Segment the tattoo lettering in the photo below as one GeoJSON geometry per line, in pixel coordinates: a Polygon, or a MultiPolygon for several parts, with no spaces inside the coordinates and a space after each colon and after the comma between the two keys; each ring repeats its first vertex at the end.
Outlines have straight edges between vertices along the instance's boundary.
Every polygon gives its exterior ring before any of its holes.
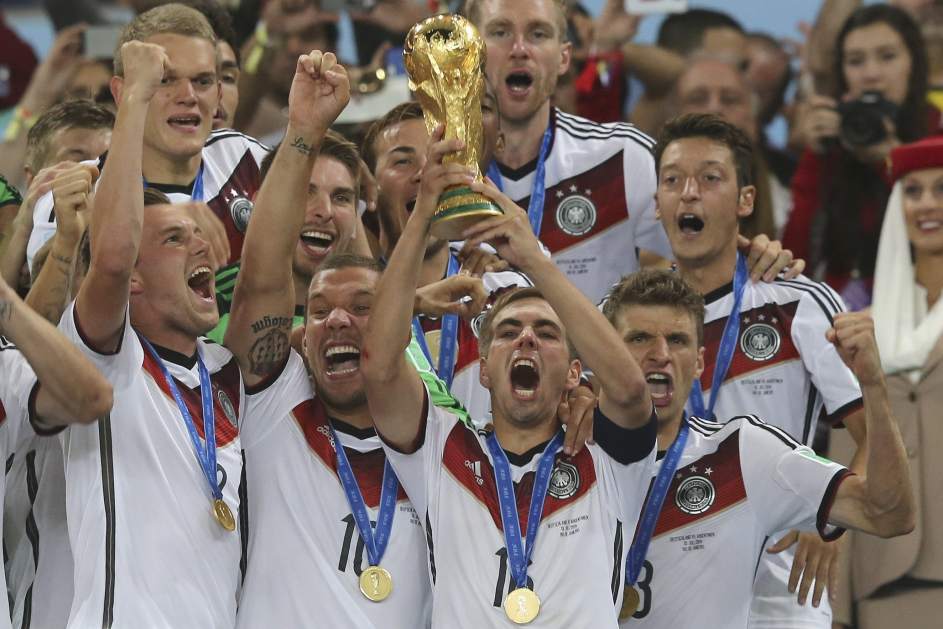
{"type": "Polygon", "coordinates": [[[249,356],[249,367],[252,374],[258,376],[265,376],[281,366],[290,350],[289,336],[286,330],[281,328],[274,328],[257,339],[250,349],[249,356]]]}
{"type": "Polygon", "coordinates": [[[315,149],[315,146],[310,144],[305,143],[303,138],[301,136],[297,136],[291,143],[290,146],[306,156],[310,156],[315,149]]]}
{"type": "Polygon", "coordinates": [[[267,315],[251,324],[251,329],[254,334],[257,334],[266,329],[274,327],[284,328],[285,327],[290,328],[292,324],[292,319],[288,317],[274,317],[267,315]]]}

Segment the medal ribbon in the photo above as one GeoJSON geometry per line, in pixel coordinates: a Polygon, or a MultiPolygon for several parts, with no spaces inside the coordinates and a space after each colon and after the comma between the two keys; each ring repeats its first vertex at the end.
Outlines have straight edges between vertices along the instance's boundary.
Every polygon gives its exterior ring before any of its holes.
{"type": "MultiPolygon", "coordinates": [[[[203,182],[204,166],[203,162],[201,161],[193,186],[191,193],[191,199],[194,201],[204,201],[204,186],[203,182]]],[[[142,177],[145,189],[149,186],[146,179],[142,177]]]]}
{"type": "Polygon", "coordinates": [[[626,562],[626,584],[630,586],[636,582],[643,562],[645,558],[652,536],[672,479],[676,471],[685,447],[689,431],[686,417],[683,415],[678,434],[667,451],[648,497],[643,507],[637,530],[637,534],[630,547],[626,562]]]}
{"type": "Polygon", "coordinates": [[[733,281],[733,304],[724,328],[717,356],[712,380],[709,404],[705,407],[703,392],[699,379],[695,377],[689,396],[689,402],[693,415],[711,421],[715,421],[714,408],[720,390],[730,366],[736,346],[740,323],[740,311],[743,295],[747,284],[748,276],[745,257],[738,252],[735,274],[733,281]]]}
{"type": "MultiPolygon", "coordinates": [[[[527,213],[533,232],[539,238],[542,222],[545,199],[545,179],[546,163],[553,137],[553,128],[549,124],[543,135],[535,169],[534,180],[527,213]]],[[[496,162],[492,161],[488,169],[488,176],[503,193],[502,176],[496,162]]]]}
{"type": "Polygon", "coordinates": [[[222,494],[217,479],[217,467],[215,421],[212,387],[208,371],[204,363],[198,345],[196,354],[200,383],[205,443],[204,449],[198,434],[192,417],[169,370],[154,348],[148,340],[139,335],[142,344],[161,369],[164,379],[174,398],[188,430],[196,455],[212,493],[214,499],[222,499],[222,494]]]}
{"type": "Polygon", "coordinates": [[[332,425],[328,422],[336,455],[338,476],[341,482],[367,552],[369,565],[378,566],[388,545],[394,517],[399,484],[395,473],[388,460],[385,460],[379,510],[375,530],[371,525],[370,518],[361,492],[343,447],[332,425]]]}
{"type": "Polygon", "coordinates": [[[556,454],[562,446],[564,434],[560,430],[548,444],[541,455],[536,469],[527,524],[526,546],[522,547],[522,540],[514,487],[509,462],[493,431],[487,435],[486,441],[491,453],[509,565],[512,578],[517,588],[526,587],[527,568],[533,552],[556,454]]]}
{"type": "MultiPolygon", "coordinates": [[[[436,371],[439,378],[445,382],[447,388],[451,388],[454,376],[459,318],[457,314],[448,313],[441,318],[441,328],[439,352],[439,357],[436,371]]],[[[413,318],[413,332],[417,342],[425,355],[430,365],[433,363],[431,352],[426,342],[424,333],[418,316],[413,318]]],[[[459,271],[459,263],[455,256],[450,254],[446,278],[454,276],[459,271]]]]}

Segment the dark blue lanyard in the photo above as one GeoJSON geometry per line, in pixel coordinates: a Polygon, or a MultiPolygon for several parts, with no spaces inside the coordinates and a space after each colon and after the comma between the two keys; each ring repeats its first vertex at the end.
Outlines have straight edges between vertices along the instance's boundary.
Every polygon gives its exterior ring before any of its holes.
{"type": "Polygon", "coordinates": [[[369,564],[376,567],[380,564],[389,540],[394,517],[399,484],[396,476],[388,460],[385,460],[379,510],[374,532],[366,506],[343,446],[338,438],[333,426],[329,424],[337,461],[337,471],[368,555],[369,564]]]}
{"type": "Polygon", "coordinates": [[[676,471],[685,447],[689,430],[686,417],[682,416],[678,434],[666,453],[649,495],[644,504],[636,535],[629,550],[626,562],[626,584],[632,586],[636,581],[645,557],[665,499],[673,477],[676,471]]]}
{"type": "Polygon", "coordinates": [[[730,366],[736,347],[740,321],[740,310],[743,296],[748,280],[748,275],[745,258],[742,254],[738,253],[735,273],[733,283],[733,305],[724,328],[715,363],[711,387],[709,403],[705,409],[703,392],[699,379],[695,377],[689,397],[689,402],[693,415],[711,421],[715,421],[714,408],[720,390],[730,366]]]}
{"type": "MultiPolygon", "coordinates": [[[[553,137],[553,127],[549,125],[543,135],[535,171],[534,180],[528,208],[528,217],[534,233],[539,237],[542,223],[545,199],[545,179],[546,163],[553,137]]],[[[496,162],[492,161],[488,169],[488,176],[502,192],[503,190],[502,176],[496,162]]]]}
{"type": "MultiPolygon", "coordinates": [[[[190,197],[194,201],[204,201],[204,185],[203,181],[204,167],[204,163],[201,161],[193,186],[190,197]]],[[[145,189],[149,186],[146,179],[142,177],[145,189]]]]}
{"type": "Polygon", "coordinates": [[[507,456],[498,442],[495,434],[493,430],[485,438],[491,454],[506,546],[511,575],[517,588],[526,587],[527,568],[533,552],[556,454],[562,446],[564,434],[559,430],[542,453],[536,469],[527,524],[526,547],[522,547],[522,537],[520,529],[514,486],[507,456]]]}
{"type": "MultiPolygon", "coordinates": [[[[451,388],[454,375],[457,346],[459,316],[455,314],[445,314],[441,320],[441,328],[439,352],[439,357],[436,371],[438,376],[445,384],[447,388],[451,388]]],[[[425,338],[418,316],[412,322],[414,335],[420,348],[431,366],[433,363],[433,359],[425,338]]],[[[450,254],[446,277],[453,277],[459,271],[459,263],[455,256],[450,254]]]]}
{"type": "Polygon", "coordinates": [[[173,396],[187,428],[198,460],[215,499],[222,499],[222,492],[217,481],[217,468],[215,422],[212,387],[208,371],[204,363],[198,345],[196,356],[200,383],[205,445],[204,449],[198,434],[192,417],[169,370],[148,340],[139,335],[142,344],[160,367],[165,381],[173,396]]]}

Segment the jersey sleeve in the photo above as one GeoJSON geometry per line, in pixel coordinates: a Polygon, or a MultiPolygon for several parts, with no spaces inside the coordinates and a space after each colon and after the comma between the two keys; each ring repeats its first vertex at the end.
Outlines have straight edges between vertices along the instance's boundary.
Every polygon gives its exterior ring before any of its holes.
{"type": "Polygon", "coordinates": [[[768,534],[791,529],[817,530],[825,540],[835,539],[843,533],[843,529],[827,528],[827,517],[839,484],[850,472],[841,465],[817,456],[810,448],[799,444],[784,432],[753,417],[744,417],[737,420],[741,422],[739,433],[739,444],[742,473],[746,492],[763,530],[768,534]]]}
{"type": "Polygon", "coordinates": [[[75,300],[67,308],[60,321],[59,329],[71,342],[77,346],[110,383],[116,392],[123,390],[132,383],[143,363],[144,351],[140,341],[130,325],[129,310],[125,310],[125,319],[122,335],[117,350],[111,353],[102,353],[97,349],[89,345],[85,337],[75,309],[75,300]]]}
{"type": "MultiPolygon", "coordinates": [[[[623,160],[626,201],[630,219],[635,216],[635,247],[652,252],[666,259],[673,259],[673,255],[664,229],[657,217],[654,198],[657,185],[657,175],[653,157],[650,150],[646,150],[637,142],[631,139],[626,139],[623,160]]],[[[649,142],[654,143],[648,136],[644,136],[649,142]]]]}
{"type": "Polygon", "coordinates": [[[418,513],[425,513],[428,509],[430,498],[435,492],[435,488],[440,481],[442,472],[442,461],[446,440],[451,431],[460,420],[457,416],[430,402],[430,392],[425,390],[422,415],[421,441],[417,449],[410,453],[404,453],[392,446],[380,435],[384,450],[400,482],[418,513]]]}
{"type": "Polygon", "coordinates": [[[246,388],[246,404],[242,422],[240,426],[240,440],[244,449],[250,449],[260,441],[272,428],[285,419],[296,406],[314,395],[306,367],[300,355],[291,349],[288,359],[279,374],[258,386],[246,388]]]}
{"type": "Polygon", "coordinates": [[[829,421],[834,424],[840,422],[845,415],[861,406],[861,391],[856,379],[848,367],[843,362],[833,344],[827,341],[825,333],[832,326],[833,316],[846,310],[839,295],[825,284],[806,281],[807,286],[797,308],[792,327],[793,341],[798,350],[806,370],[811,376],[812,382],[821,395],[829,421]]]}
{"type": "Polygon", "coordinates": [[[16,451],[18,441],[33,434],[30,424],[31,403],[35,398],[35,393],[38,389],[38,380],[30,365],[23,355],[11,345],[7,345],[0,338],[0,374],[4,374],[0,380],[0,429],[6,433],[2,438],[8,445],[5,453],[7,457],[16,451]]]}
{"type": "Polygon", "coordinates": [[[653,409],[650,421],[643,427],[631,430],[616,425],[596,407],[593,426],[595,445],[588,444],[602,489],[614,513],[622,522],[634,522],[639,516],[642,504],[653,474],[656,458],[657,418],[653,409]]]}

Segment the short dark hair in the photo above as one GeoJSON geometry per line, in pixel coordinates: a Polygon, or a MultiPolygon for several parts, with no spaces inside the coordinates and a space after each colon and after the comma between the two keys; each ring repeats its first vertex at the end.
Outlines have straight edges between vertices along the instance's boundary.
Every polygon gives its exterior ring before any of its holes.
{"type": "Polygon", "coordinates": [[[752,185],[754,180],[753,165],[753,150],[751,142],[744,132],[715,114],[692,113],[677,117],[665,124],[660,135],[654,151],[656,170],[660,171],[661,159],[665,150],[672,142],[687,138],[704,138],[726,145],[732,154],[736,171],[738,187],[752,185]]]}
{"type": "MultiPolygon", "coordinates": [[[[359,195],[361,178],[360,154],[355,144],[340,134],[329,129],[319,146],[318,157],[327,157],[337,160],[348,170],[354,183],[355,194],[359,195]]],[[[270,171],[276,154],[281,145],[279,141],[265,156],[260,164],[260,180],[264,181],[270,171]]]]}
{"type": "Polygon", "coordinates": [[[229,44],[236,56],[236,63],[240,65],[240,49],[237,43],[237,38],[234,28],[232,14],[216,0],[175,0],[179,3],[195,9],[204,15],[217,37],[217,42],[221,41],[229,44]]]}
{"type": "MultiPolygon", "coordinates": [[[[512,288],[500,294],[491,307],[487,309],[483,317],[479,328],[478,345],[480,356],[486,357],[494,337],[493,325],[498,314],[508,306],[519,301],[532,298],[547,301],[539,288],[532,287],[518,287],[512,288]]],[[[571,357],[576,357],[572,346],[568,344],[571,357]]]]}
{"type": "Polygon", "coordinates": [[[645,269],[626,276],[610,290],[605,299],[602,311],[611,324],[616,327],[619,315],[626,306],[663,306],[685,311],[692,317],[696,327],[697,341],[699,347],[703,345],[705,306],[703,297],[697,292],[675,272],[662,269],[645,269]]]}
{"type": "Polygon", "coordinates": [[[658,32],[656,42],[659,47],[665,48],[685,56],[702,47],[704,34],[708,30],[716,28],[730,28],[742,33],[744,29],[737,20],[725,13],[709,9],[695,8],[682,13],[669,14],[662,23],[658,32]]]}
{"type": "Polygon", "coordinates": [[[409,101],[398,105],[394,107],[382,117],[371,124],[366,133],[363,140],[361,154],[371,173],[376,173],[378,155],[376,153],[376,141],[384,130],[407,120],[423,119],[423,111],[419,103],[414,101],[409,101]]]}
{"type": "Polygon", "coordinates": [[[93,129],[114,128],[115,116],[111,110],[88,99],[72,99],[52,106],[43,113],[28,133],[25,165],[35,174],[44,167],[49,155],[50,141],[53,134],[62,129],[93,129]]]}
{"type": "Polygon", "coordinates": [[[171,204],[172,202],[166,193],[156,188],[150,187],[145,187],[143,191],[144,206],[158,205],[171,204]]]}

